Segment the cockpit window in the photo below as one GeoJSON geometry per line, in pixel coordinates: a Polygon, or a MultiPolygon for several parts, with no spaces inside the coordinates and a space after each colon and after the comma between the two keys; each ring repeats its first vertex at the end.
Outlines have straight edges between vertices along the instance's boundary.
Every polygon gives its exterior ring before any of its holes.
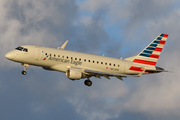
{"type": "Polygon", "coordinates": [[[20,47],[20,46],[15,49],[22,51],[23,49],[23,47],[20,47]]]}
{"type": "Polygon", "coordinates": [[[28,52],[28,49],[24,48],[23,51],[28,52]]]}
{"type": "Polygon", "coordinates": [[[26,48],[24,48],[20,46],[14,49],[18,50],[23,51],[25,52],[28,52],[28,49],[26,48]]]}

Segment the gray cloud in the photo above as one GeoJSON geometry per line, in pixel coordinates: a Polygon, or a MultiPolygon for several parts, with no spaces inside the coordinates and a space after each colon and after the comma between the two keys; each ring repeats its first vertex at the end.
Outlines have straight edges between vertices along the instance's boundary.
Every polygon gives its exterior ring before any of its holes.
{"type": "Polygon", "coordinates": [[[11,50],[7,48],[13,48],[20,45],[27,44],[35,44],[49,46],[58,47],[54,45],[60,44],[60,45],[69,37],[67,36],[71,36],[73,25],[73,21],[76,17],[77,15],[77,7],[75,3],[76,2],[70,1],[42,1],[44,0],[38,1],[28,1],[30,0],[22,1],[18,1],[10,0],[12,1],[3,2],[5,3],[1,6],[4,8],[0,13],[5,14],[1,22],[0,21],[1,31],[1,40],[0,42],[3,54],[9,50],[11,50]]]}
{"type": "Polygon", "coordinates": [[[179,42],[178,37],[179,25],[179,9],[171,7],[179,2],[166,0],[162,2],[152,0],[144,1],[140,0],[135,2],[130,0],[128,2],[115,0],[114,2],[89,0],[77,5],[75,0],[61,1],[54,0],[50,1],[20,0],[16,1],[12,0],[6,1],[1,0],[0,11],[1,16],[0,23],[0,44],[2,55],[0,62],[1,67],[0,92],[1,99],[0,106],[1,119],[53,119],[86,119],[90,120],[121,119],[179,119],[179,87],[179,72],[178,63],[179,57],[179,42]],[[123,53],[128,57],[136,54],[161,32],[166,32],[170,34],[169,38],[157,65],[177,72],[173,73],[165,73],[153,75],[147,75],[140,78],[127,78],[122,82],[113,77],[111,81],[104,78],[100,80],[92,78],[93,86],[89,88],[83,85],[83,80],[73,82],[66,78],[64,73],[45,71],[36,67],[29,67],[27,76],[22,76],[20,72],[23,68],[18,64],[9,61],[4,58],[4,54],[17,46],[24,44],[36,44],[57,47],[63,43],[66,39],[70,40],[66,48],[83,52],[100,54],[104,53],[109,56],[118,57],[123,53]],[[112,25],[117,24],[120,26],[119,30],[123,32],[121,37],[122,41],[117,40],[119,37],[112,39],[105,29],[106,24],[112,25]],[[80,14],[85,11],[89,14],[80,14]],[[121,22],[126,24],[119,25],[121,22]],[[118,50],[124,50],[121,52],[118,50]]]}

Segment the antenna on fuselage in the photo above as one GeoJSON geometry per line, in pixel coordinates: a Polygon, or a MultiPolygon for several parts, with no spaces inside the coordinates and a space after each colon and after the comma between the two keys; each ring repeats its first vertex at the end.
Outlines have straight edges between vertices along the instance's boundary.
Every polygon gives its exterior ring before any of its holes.
{"type": "Polygon", "coordinates": [[[68,42],[68,40],[60,47],[57,48],[60,49],[64,49],[66,46],[68,42]]]}

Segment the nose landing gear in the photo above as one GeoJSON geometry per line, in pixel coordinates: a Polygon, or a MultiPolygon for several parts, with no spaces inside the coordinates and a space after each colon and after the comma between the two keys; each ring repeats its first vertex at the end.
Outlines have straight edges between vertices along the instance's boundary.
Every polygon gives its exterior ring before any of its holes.
{"type": "Polygon", "coordinates": [[[26,69],[27,71],[27,67],[29,67],[29,64],[21,64],[24,66],[24,70],[22,72],[23,75],[26,75],[27,74],[26,69]]]}
{"type": "Polygon", "coordinates": [[[25,75],[28,73],[26,71],[22,71],[22,74],[25,75]]]}

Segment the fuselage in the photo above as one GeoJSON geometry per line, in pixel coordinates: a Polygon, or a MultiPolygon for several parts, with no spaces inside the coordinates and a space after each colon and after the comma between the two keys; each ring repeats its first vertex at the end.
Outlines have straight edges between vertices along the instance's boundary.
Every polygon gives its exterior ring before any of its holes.
{"type": "Polygon", "coordinates": [[[20,46],[28,50],[20,50],[16,49],[6,54],[6,58],[10,59],[10,60],[24,64],[39,66],[43,67],[45,69],[49,70],[53,70],[62,72],[66,72],[70,67],[73,67],[95,71],[110,73],[117,74],[129,74],[131,75],[140,74],[138,73],[143,71],[141,70],[129,70],[132,66],[136,66],[145,68],[145,67],[152,70],[156,70],[156,67],[147,65],[143,65],[135,63],[125,60],[114,58],[103,56],[78,52],[65,50],[52,48],[39,46],[31,45],[23,45],[25,46],[20,46]]]}

